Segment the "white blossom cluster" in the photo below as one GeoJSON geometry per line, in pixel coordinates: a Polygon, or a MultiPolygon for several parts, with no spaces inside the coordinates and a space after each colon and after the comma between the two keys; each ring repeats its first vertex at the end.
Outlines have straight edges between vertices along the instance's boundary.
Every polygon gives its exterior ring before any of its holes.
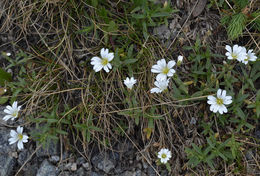
{"type": "Polygon", "coordinates": [[[254,54],[252,49],[251,49],[247,51],[245,47],[239,46],[237,44],[232,47],[228,45],[226,45],[225,49],[227,50],[226,54],[225,54],[229,60],[236,60],[245,64],[245,65],[248,64],[249,61],[256,61],[257,57],[256,58],[255,52],[254,54]]]}

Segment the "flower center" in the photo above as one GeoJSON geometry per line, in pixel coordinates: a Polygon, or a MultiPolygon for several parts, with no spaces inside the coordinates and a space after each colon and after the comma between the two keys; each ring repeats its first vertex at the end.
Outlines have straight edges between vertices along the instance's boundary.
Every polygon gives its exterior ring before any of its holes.
{"type": "Polygon", "coordinates": [[[235,59],[239,58],[238,57],[236,53],[232,53],[231,56],[235,59]]]}
{"type": "Polygon", "coordinates": [[[247,56],[247,58],[243,60],[245,61],[249,61],[249,56],[247,56]]]}
{"type": "Polygon", "coordinates": [[[17,117],[18,113],[19,112],[15,111],[11,114],[13,117],[17,117]]]}
{"type": "Polygon", "coordinates": [[[168,73],[170,69],[168,67],[164,67],[166,68],[163,68],[162,73],[164,74],[168,74],[168,73]]]}
{"type": "Polygon", "coordinates": [[[164,160],[167,156],[164,152],[161,157],[162,157],[164,160]]]}
{"type": "Polygon", "coordinates": [[[103,58],[101,62],[102,65],[105,66],[107,65],[109,61],[108,60],[107,58],[103,58]]]}
{"type": "Polygon", "coordinates": [[[218,99],[217,97],[216,102],[218,105],[222,105],[223,103],[223,99],[219,98],[218,99]]]}
{"type": "Polygon", "coordinates": [[[18,134],[18,139],[21,140],[23,139],[23,135],[22,134],[18,134]]]}

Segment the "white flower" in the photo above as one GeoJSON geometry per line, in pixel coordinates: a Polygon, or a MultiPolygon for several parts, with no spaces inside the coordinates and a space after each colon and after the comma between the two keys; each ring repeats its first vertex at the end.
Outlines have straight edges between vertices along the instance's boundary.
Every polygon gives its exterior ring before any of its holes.
{"type": "Polygon", "coordinates": [[[172,157],[171,153],[172,152],[167,149],[164,148],[162,149],[158,152],[158,157],[160,160],[160,162],[166,164],[171,157],[172,157]]]}
{"type": "Polygon", "coordinates": [[[169,79],[159,79],[161,78],[157,79],[156,80],[154,83],[154,84],[156,87],[151,89],[150,92],[153,93],[160,93],[166,90],[167,90],[168,85],[169,83],[169,79]]]}
{"type": "Polygon", "coordinates": [[[109,53],[109,50],[107,49],[102,48],[101,51],[101,58],[97,57],[93,57],[91,60],[91,65],[94,65],[93,70],[94,68],[95,72],[97,72],[101,70],[102,68],[107,72],[109,72],[109,69],[112,69],[112,65],[109,62],[113,60],[114,56],[114,53],[109,53]]]}
{"type": "Polygon", "coordinates": [[[134,80],[134,77],[131,77],[130,80],[128,76],[124,81],[124,84],[128,87],[126,88],[132,89],[133,85],[137,82],[135,78],[134,80]]]}
{"type": "Polygon", "coordinates": [[[19,150],[23,149],[24,148],[23,143],[24,143],[28,142],[28,138],[30,138],[26,135],[21,133],[23,133],[23,127],[18,126],[17,128],[17,132],[13,130],[11,130],[10,134],[11,138],[8,140],[10,145],[16,143],[18,141],[17,145],[19,150]]]}
{"type": "Polygon", "coordinates": [[[165,59],[162,59],[157,61],[157,64],[152,66],[151,72],[155,73],[159,73],[156,78],[157,79],[167,79],[167,75],[168,77],[172,77],[175,72],[175,70],[171,68],[177,63],[174,61],[173,60],[168,62],[168,64],[167,64],[165,59]]]}
{"type": "Polygon", "coordinates": [[[256,61],[257,57],[256,58],[255,53],[251,52],[254,50],[250,49],[252,50],[248,50],[248,52],[246,52],[246,48],[243,47],[243,51],[246,53],[246,57],[241,61],[242,63],[247,64],[249,60],[250,61],[256,61]]]}
{"type": "Polygon", "coordinates": [[[236,60],[240,61],[240,62],[246,58],[246,53],[243,48],[243,47],[236,45],[233,46],[233,49],[228,45],[227,44],[225,48],[227,51],[225,55],[227,56],[229,60],[234,60],[232,59],[236,60]]]}
{"type": "Polygon", "coordinates": [[[228,105],[232,103],[232,97],[230,96],[226,96],[226,90],[224,90],[218,89],[217,93],[217,97],[212,96],[208,96],[208,100],[207,103],[210,104],[210,111],[213,111],[214,113],[219,112],[220,114],[227,113],[227,109],[225,105],[228,105]]]}
{"type": "Polygon", "coordinates": [[[7,51],[6,56],[11,56],[11,54],[12,53],[8,52],[7,51]]]}
{"type": "Polygon", "coordinates": [[[180,66],[183,60],[183,56],[179,55],[177,59],[177,65],[180,66]]]}
{"type": "Polygon", "coordinates": [[[6,108],[4,110],[5,114],[6,113],[8,114],[4,116],[3,120],[7,121],[8,120],[10,119],[13,120],[18,117],[18,112],[20,111],[21,107],[22,106],[17,106],[17,101],[14,101],[12,105],[12,108],[10,105],[6,106],[6,108]]]}

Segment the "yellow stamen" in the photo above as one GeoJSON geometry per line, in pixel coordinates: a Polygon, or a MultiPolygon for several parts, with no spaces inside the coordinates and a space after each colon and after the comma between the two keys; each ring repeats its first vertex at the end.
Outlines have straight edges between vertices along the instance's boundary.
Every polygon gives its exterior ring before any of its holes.
{"type": "Polygon", "coordinates": [[[105,66],[107,65],[109,61],[108,60],[107,58],[103,58],[101,62],[102,65],[105,66]]]}
{"type": "Polygon", "coordinates": [[[238,57],[237,54],[232,53],[231,56],[235,59],[239,58],[238,57]]]}
{"type": "Polygon", "coordinates": [[[219,98],[218,99],[217,97],[216,102],[218,105],[222,105],[223,103],[223,99],[219,98]]]}
{"type": "Polygon", "coordinates": [[[163,158],[163,159],[167,157],[167,156],[164,152],[161,157],[163,158]]]}
{"type": "Polygon", "coordinates": [[[23,135],[22,134],[18,134],[18,139],[21,140],[23,139],[23,135]]]}
{"type": "Polygon", "coordinates": [[[18,114],[17,110],[16,112],[15,110],[11,115],[14,117],[16,117],[18,114]]]}
{"type": "Polygon", "coordinates": [[[168,74],[168,73],[170,69],[167,67],[165,67],[162,71],[163,74],[168,74]]]}

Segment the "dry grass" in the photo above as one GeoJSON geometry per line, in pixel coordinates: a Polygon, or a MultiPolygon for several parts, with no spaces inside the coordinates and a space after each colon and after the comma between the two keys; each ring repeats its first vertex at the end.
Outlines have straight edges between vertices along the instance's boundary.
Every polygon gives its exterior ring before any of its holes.
{"type": "MultiPolygon", "coordinates": [[[[205,136],[201,134],[202,128],[189,122],[193,119],[208,122],[214,121],[209,113],[205,100],[210,93],[189,98],[176,99],[171,91],[162,95],[153,95],[149,91],[153,84],[153,75],[148,71],[157,59],[166,57],[174,60],[178,54],[186,55],[186,61],[184,66],[176,69],[183,82],[191,81],[187,73],[193,64],[188,59],[189,54],[181,46],[193,46],[195,31],[203,33],[204,44],[210,43],[211,49],[223,52],[224,44],[231,43],[224,34],[219,35],[214,33],[209,34],[201,29],[206,26],[199,26],[201,20],[208,25],[213,25],[223,33],[224,30],[217,21],[207,23],[207,14],[202,18],[198,17],[194,23],[192,18],[188,17],[175,38],[167,48],[155,37],[151,37],[146,40],[140,37],[139,31],[123,19],[124,12],[119,11],[115,13],[119,3],[113,2],[107,3],[116,9],[110,13],[119,22],[119,29],[112,32],[106,31],[108,24],[101,20],[96,8],[82,1],[43,0],[39,1],[27,0],[3,0],[0,16],[1,22],[0,33],[11,33],[14,37],[13,45],[31,56],[30,62],[24,66],[27,70],[26,79],[26,91],[19,95],[19,100],[24,102],[24,108],[26,112],[28,125],[34,126],[36,118],[42,118],[42,112],[50,113],[54,111],[59,122],[48,127],[53,130],[58,129],[68,131],[70,135],[51,133],[58,136],[65,150],[76,150],[84,156],[89,156],[93,146],[98,146],[100,150],[109,149],[114,150],[114,144],[126,139],[132,142],[141,156],[151,165],[156,158],[156,152],[162,147],[170,148],[173,152],[172,175],[218,175],[222,174],[229,175],[246,175],[248,166],[256,169],[253,174],[259,172],[259,142],[253,138],[248,138],[252,132],[236,139],[244,144],[241,153],[252,147],[256,152],[253,160],[249,161],[243,156],[241,160],[241,166],[244,173],[236,173],[237,161],[233,163],[227,163],[217,159],[219,166],[217,170],[210,169],[207,165],[201,165],[193,169],[188,166],[184,147],[190,147],[192,142],[203,146],[207,143],[205,136]],[[123,67],[119,67],[113,71],[107,74],[103,72],[94,73],[89,63],[92,56],[99,54],[100,47],[110,47],[114,52],[118,49],[118,55],[123,56],[128,54],[126,50],[131,43],[135,44],[135,55],[138,60],[138,64],[123,67]],[[127,92],[122,82],[131,70],[138,81],[134,92],[127,92]],[[86,27],[93,25],[93,29],[87,33],[79,32],[86,27]],[[88,128],[85,132],[76,126],[87,124],[88,128]],[[69,121],[68,125],[62,122],[63,119],[69,121]],[[136,118],[140,119],[138,124],[136,118]]],[[[259,35],[246,29],[241,42],[249,48],[255,48],[259,50],[259,35]]],[[[220,128],[216,122],[213,127],[221,142],[228,137],[224,134],[231,134],[233,129],[231,125],[226,129],[220,128]]],[[[199,85],[189,86],[189,93],[192,94],[196,92],[199,85]]],[[[183,1],[190,7],[195,7],[194,3],[183,1]]],[[[209,12],[209,16],[215,19],[216,13],[209,12]]],[[[251,91],[252,99],[255,97],[255,93],[251,91]]],[[[201,81],[201,86],[208,83],[201,81]]]]}

